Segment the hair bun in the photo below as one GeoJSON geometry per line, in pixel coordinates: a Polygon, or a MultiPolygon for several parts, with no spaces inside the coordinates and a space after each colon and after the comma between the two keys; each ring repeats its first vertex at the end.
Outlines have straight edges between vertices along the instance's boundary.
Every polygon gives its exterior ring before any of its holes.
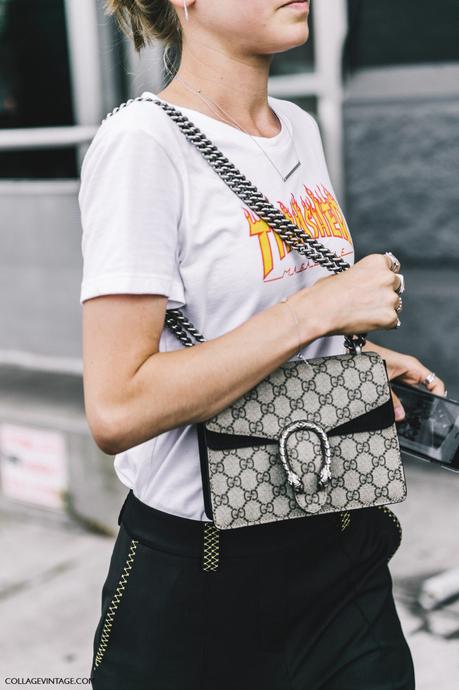
{"type": "Polygon", "coordinates": [[[167,0],[104,0],[105,14],[114,16],[122,32],[132,40],[136,51],[140,52],[142,48],[156,40],[162,41],[167,45],[174,45],[181,51],[182,40],[181,27],[178,16],[172,4],[167,0]]]}

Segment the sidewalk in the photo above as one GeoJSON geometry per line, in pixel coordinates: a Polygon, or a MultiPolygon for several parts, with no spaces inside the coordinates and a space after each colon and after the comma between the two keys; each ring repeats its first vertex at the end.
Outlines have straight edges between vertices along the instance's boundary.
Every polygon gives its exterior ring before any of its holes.
{"type": "Polygon", "coordinates": [[[416,602],[419,590],[423,581],[436,574],[459,566],[459,475],[426,463],[413,461],[405,464],[407,478],[408,496],[405,502],[391,507],[401,521],[403,532],[402,546],[392,559],[390,567],[394,583],[394,592],[402,625],[412,651],[416,669],[417,690],[456,690],[459,686],[459,598],[435,611],[426,614],[416,602]]]}
{"type": "MultiPolygon", "coordinates": [[[[101,587],[106,575],[114,539],[89,533],[78,527],[33,521],[28,517],[1,513],[0,518],[0,548],[2,556],[0,579],[0,616],[3,626],[1,653],[0,689],[7,688],[5,677],[11,676],[68,677],[81,678],[89,676],[92,651],[92,640],[99,616],[101,587]]],[[[427,616],[416,604],[416,598],[421,582],[433,574],[459,566],[459,476],[423,463],[407,464],[408,499],[402,504],[391,507],[401,520],[403,531],[403,544],[390,563],[398,611],[416,664],[417,690],[454,690],[458,687],[459,669],[459,600],[427,616]]]]}

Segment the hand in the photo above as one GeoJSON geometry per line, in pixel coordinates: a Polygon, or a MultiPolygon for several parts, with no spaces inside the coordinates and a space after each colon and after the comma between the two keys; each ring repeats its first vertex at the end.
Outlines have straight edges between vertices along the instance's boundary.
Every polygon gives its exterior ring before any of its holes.
{"type": "Polygon", "coordinates": [[[328,275],[319,279],[311,286],[301,290],[293,297],[300,300],[297,307],[300,323],[303,318],[307,327],[311,318],[311,300],[314,311],[314,319],[320,323],[322,330],[321,335],[367,333],[374,330],[395,328],[398,321],[398,313],[396,309],[400,303],[400,296],[396,291],[400,289],[401,279],[400,274],[391,270],[392,261],[388,256],[381,254],[370,254],[356,263],[347,270],[334,275],[328,275]],[[302,303],[303,296],[307,297],[306,304],[302,303]]]}
{"type": "MultiPolygon", "coordinates": [[[[389,380],[397,379],[409,385],[422,384],[424,380],[432,370],[422,364],[416,357],[395,351],[372,343],[367,340],[363,350],[370,350],[378,352],[386,362],[389,380]]],[[[405,412],[400,400],[391,387],[391,393],[395,417],[396,421],[402,421],[405,417],[405,412]]],[[[436,377],[431,383],[425,386],[428,391],[438,395],[445,395],[446,388],[444,383],[440,378],[436,377]]]]}

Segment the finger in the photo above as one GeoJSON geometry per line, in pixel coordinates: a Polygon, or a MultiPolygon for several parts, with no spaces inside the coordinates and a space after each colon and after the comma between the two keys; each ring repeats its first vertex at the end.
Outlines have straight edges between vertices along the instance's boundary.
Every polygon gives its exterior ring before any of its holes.
{"type": "Polygon", "coordinates": [[[445,384],[441,379],[437,378],[435,378],[427,387],[427,388],[430,392],[440,396],[444,396],[446,388],[445,384]]]}
{"type": "Polygon", "coordinates": [[[393,263],[391,257],[386,254],[384,254],[384,257],[386,261],[388,268],[392,270],[393,263]]]}
{"type": "Polygon", "coordinates": [[[405,411],[402,404],[400,400],[391,387],[391,394],[394,411],[395,421],[401,421],[405,416],[405,411]]]}
{"type": "Polygon", "coordinates": [[[393,321],[389,324],[387,328],[390,329],[396,329],[399,322],[399,315],[397,311],[395,310],[395,306],[394,308],[394,314],[393,321]]]}
{"type": "Polygon", "coordinates": [[[401,296],[396,292],[395,291],[395,287],[397,286],[394,286],[394,291],[392,296],[393,300],[393,308],[396,309],[399,305],[401,300],[401,296]]]}
{"type": "Polygon", "coordinates": [[[437,395],[444,396],[446,390],[446,386],[443,380],[436,376],[430,383],[425,383],[425,378],[433,372],[427,368],[423,366],[420,372],[420,378],[419,383],[421,383],[428,391],[437,395]]]}
{"type": "Polygon", "coordinates": [[[399,273],[401,266],[399,260],[390,253],[386,253],[384,254],[388,267],[395,273],[399,273]],[[396,265],[394,266],[393,258],[397,261],[396,265]]]}
{"type": "Polygon", "coordinates": [[[396,278],[396,285],[394,289],[396,290],[397,294],[401,294],[401,289],[404,284],[403,281],[401,274],[395,274],[396,278]]]}

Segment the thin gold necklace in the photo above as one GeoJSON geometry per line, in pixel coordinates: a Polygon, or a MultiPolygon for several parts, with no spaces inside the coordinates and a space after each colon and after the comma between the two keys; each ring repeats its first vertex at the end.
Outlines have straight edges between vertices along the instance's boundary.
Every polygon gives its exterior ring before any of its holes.
{"type": "MultiPolygon", "coordinates": [[[[260,149],[265,156],[276,170],[281,177],[283,181],[286,181],[301,164],[295,144],[291,135],[287,127],[287,130],[294,148],[298,161],[286,175],[283,175],[277,166],[260,144],[252,135],[240,126],[234,118],[225,111],[217,104],[203,96],[200,90],[196,90],[191,87],[187,81],[176,74],[175,77],[184,84],[184,86],[197,95],[216,113],[215,106],[231,120],[238,128],[249,136],[260,149]]],[[[286,126],[277,113],[276,114],[281,122],[282,126],[286,127],[286,126]]]]}

